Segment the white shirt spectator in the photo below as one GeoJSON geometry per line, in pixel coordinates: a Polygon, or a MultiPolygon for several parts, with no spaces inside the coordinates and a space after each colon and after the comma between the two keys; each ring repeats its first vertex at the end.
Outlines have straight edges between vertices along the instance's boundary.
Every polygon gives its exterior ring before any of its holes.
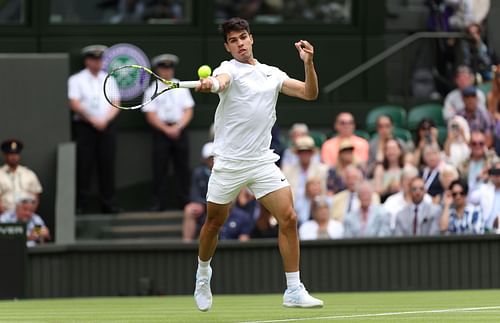
{"type": "MultiPolygon", "coordinates": [[[[443,109],[443,118],[447,121],[449,120],[459,112],[464,110],[465,106],[462,95],[461,90],[457,88],[450,92],[445,98],[443,109]]],[[[484,110],[485,113],[488,113],[486,106],[486,98],[484,93],[480,90],[476,88],[476,94],[478,101],[478,107],[484,110]]]]}
{"type": "MultiPolygon", "coordinates": [[[[317,221],[313,220],[309,220],[301,225],[299,229],[299,236],[301,240],[313,240],[324,239],[324,237],[321,237],[319,233],[319,225],[317,221]]],[[[329,239],[338,239],[342,238],[343,234],[343,224],[339,221],[334,220],[330,218],[327,228],[326,232],[329,239]]]]}

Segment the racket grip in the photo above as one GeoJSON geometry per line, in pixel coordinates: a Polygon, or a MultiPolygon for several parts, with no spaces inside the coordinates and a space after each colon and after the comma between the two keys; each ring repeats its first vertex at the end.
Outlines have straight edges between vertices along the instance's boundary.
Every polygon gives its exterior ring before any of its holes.
{"type": "Polygon", "coordinates": [[[179,87],[182,88],[195,88],[201,84],[200,81],[180,81],[179,83],[179,87]]]}

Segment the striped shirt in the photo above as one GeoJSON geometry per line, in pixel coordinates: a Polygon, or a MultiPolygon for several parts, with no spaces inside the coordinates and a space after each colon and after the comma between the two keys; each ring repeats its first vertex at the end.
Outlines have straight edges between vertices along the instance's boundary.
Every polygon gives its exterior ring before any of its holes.
{"type": "Polygon", "coordinates": [[[463,217],[459,219],[455,207],[450,207],[450,218],[447,233],[452,234],[484,234],[484,225],[481,208],[479,206],[468,204],[465,207],[463,217]]]}

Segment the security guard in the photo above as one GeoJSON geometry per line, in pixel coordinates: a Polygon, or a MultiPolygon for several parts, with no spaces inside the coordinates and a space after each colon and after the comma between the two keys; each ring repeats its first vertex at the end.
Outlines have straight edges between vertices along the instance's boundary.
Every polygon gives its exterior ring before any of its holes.
{"type": "MultiPolygon", "coordinates": [[[[164,210],[166,206],[167,176],[169,161],[173,162],[175,178],[176,193],[179,203],[178,207],[183,208],[189,198],[190,177],[189,162],[189,139],[186,129],[193,116],[194,101],[188,89],[177,89],[163,94],[143,108],[147,121],[151,125],[153,132],[153,204],[151,210],[156,211],[164,210]]],[[[175,67],[179,62],[179,58],[171,54],[164,54],[152,58],[152,65],[158,75],[167,80],[174,80],[175,67]]],[[[154,91],[150,87],[145,93],[154,91]]]]}
{"type": "Polygon", "coordinates": [[[85,69],[71,76],[68,81],[68,96],[71,109],[73,113],[73,133],[77,146],[77,213],[87,213],[91,188],[93,170],[97,165],[97,170],[101,211],[105,213],[116,213],[118,209],[115,204],[114,198],[115,192],[115,179],[114,172],[116,149],[116,132],[113,122],[119,111],[111,106],[104,97],[102,88],[106,74],[102,69],[102,57],[107,47],[102,45],[93,45],[82,48],[81,52],[84,60],[85,69]]]}
{"type": "Polygon", "coordinates": [[[35,199],[35,211],[39,202],[39,196],[42,191],[42,187],[36,174],[27,167],[20,165],[21,158],[20,154],[23,148],[23,143],[16,139],[10,139],[5,141],[1,145],[1,149],[4,155],[5,164],[0,169],[0,211],[3,212],[15,208],[15,198],[21,194],[32,194],[35,199]]]}

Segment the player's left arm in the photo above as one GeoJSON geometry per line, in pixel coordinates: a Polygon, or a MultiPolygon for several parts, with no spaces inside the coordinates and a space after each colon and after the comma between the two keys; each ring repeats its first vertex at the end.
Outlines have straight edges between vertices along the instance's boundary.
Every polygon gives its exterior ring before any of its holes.
{"type": "Polygon", "coordinates": [[[314,52],[314,48],[307,40],[301,40],[295,43],[295,47],[299,53],[300,59],[304,62],[305,76],[305,81],[301,81],[296,79],[291,78],[284,81],[282,85],[281,92],[289,96],[301,98],[307,100],[313,100],[317,98],[319,92],[318,81],[313,61],[314,52]]]}

